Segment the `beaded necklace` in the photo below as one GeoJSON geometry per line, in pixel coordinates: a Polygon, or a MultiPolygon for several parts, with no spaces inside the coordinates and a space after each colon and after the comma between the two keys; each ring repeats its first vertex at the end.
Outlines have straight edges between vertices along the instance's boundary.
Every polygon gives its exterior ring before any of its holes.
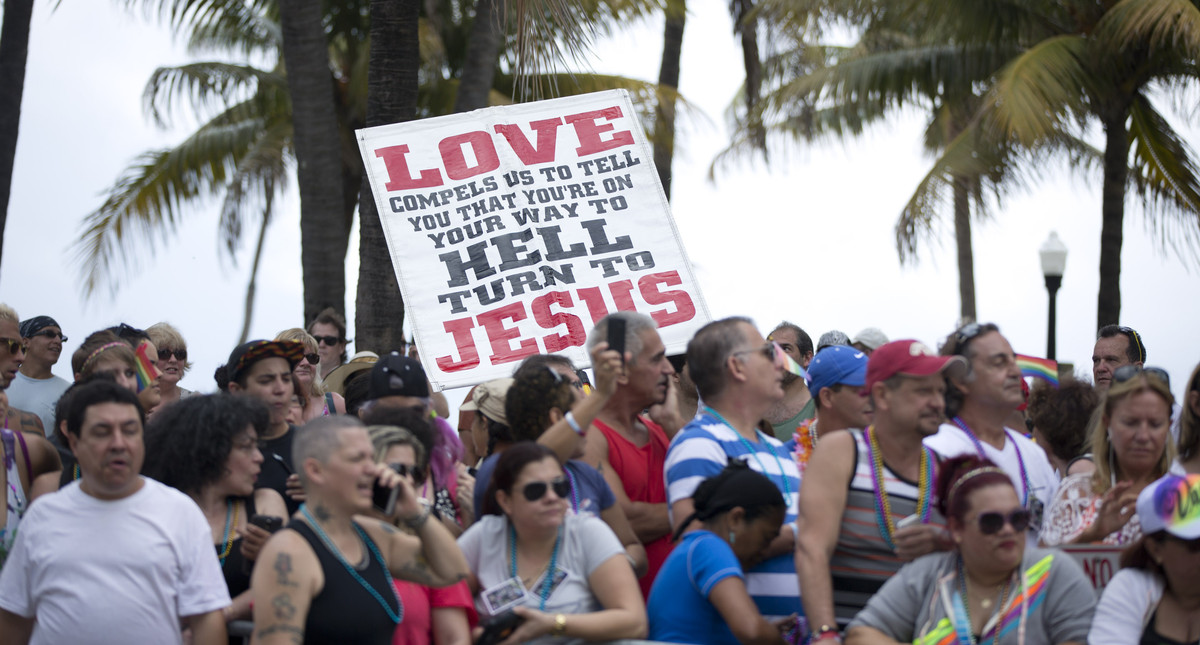
{"type": "Polygon", "coordinates": [[[73,468],[73,480],[79,480],[81,477],[81,471],[80,467],[78,463],[76,463],[73,468]]]}
{"type": "Polygon", "coordinates": [[[326,547],[337,559],[356,581],[374,597],[395,625],[402,621],[404,613],[404,607],[396,592],[391,574],[384,559],[371,539],[356,523],[351,522],[352,527],[369,550],[379,561],[383,569],[388,588],[396,600],[398,612],[394,612],[380,593],[355,570],[345,559],[317,522],[309,512],[306,504],[301,504],[300,510],[326,547]]]}
{"type": "Polygon", "coordinates": [[[573,511],[578,515],[579,507],[579,502],[576,481],[574,476],[569,468],[565,467],[563,469],[566,474],[569,481],[571,490],[572,506],[573,511]]]}
{"type": "MultiPolygon", "coordinates": [[[[965,631],[958,625],[960,637],[965,633],[969,645],[977,645],[974,632],[966,583],[966,577],[961,556],[957,560],[957,567],[959,582],[959,591],[965,615],[966,625],[965,631]]],[[[1002,612],[1007,601],[1012,579],[1011,575],[1006,580],[1001,592],[998,605],[995,613],[1002,612]]],[[[995,643],[1000,627],[998,623],[993,630],[992,636],[983,643],[995,643]]]]}
{"type": "MultiPolygon", "coordinates": [[[[705,405],[704,412],[712,415],[732,430],[742,444],[759,465],[761,473],[767,476],[768,472],[753,445],[727,420],[713,408],[705,405]]],[[[782,462],[774,448],[765,438],[762,432],[756,428],[755,432],[759,442],[766,446],[775,459],[783,486],[785,503],[790,507],[791,501],[790,495],[791,493],[786,474],[782,466],[782,462]]]]}
{"type": "MultiPolygon", "coordinates": [[[[876,520],[881,535],[890,549],[896,550],[892,537],[896,529],[891,514],[889,495],[886,490],[886,481],[883,474],[882,454],[872,425],[865,429],[867,456],[872,466],[872,479],[874,491],[876,520]]],[[[931,509],[932,485],[932,467],[933,459],[929,448],[922,445],[919,465],[917,513],[922,523],[928,523],[931,509]]]]}
{"type": "MultiPolygon", "coordinates": [[[[1023,488],[1022,507],[1028,507],[1029,492],[1031,487],[1029,478],[1023,456],[1016,441],[1011,435],[1011,431],[1006,428],[1004,430],[1008,440],[1013,442],[1013,447],[1017,456],[1020,474],[1022,479],[1023,488]]],[[[956,416],[951,420],[955,425],[966,433],[973,443],[979,458],[987,458],[982,443],[971,429],[960,417],[956,416]]]]}
{"type": "MultiPolygon", "coordinates": [[[[552,588],[557,567],[557,562],[562,536],[562,527],[560,526],[557,532],[556,538],[550,560],[544,576],[539,594],[540,600],[539,611],[545,611],[545,607],[552,588]]],[[[513,579],[517,576],[516,529],[509,520],[508,544],[510,553],[510,575],[513,579]]]]}
{"type": "Polygon", "coordinates": [[[234,540],[235,531],[233,529],[240,514],[241,500],[234,501],[227,499],[227,508],[223,540],[224,547],[219,556],[220,566],[223,567],[227,558],[231,553],[234,540]]]}

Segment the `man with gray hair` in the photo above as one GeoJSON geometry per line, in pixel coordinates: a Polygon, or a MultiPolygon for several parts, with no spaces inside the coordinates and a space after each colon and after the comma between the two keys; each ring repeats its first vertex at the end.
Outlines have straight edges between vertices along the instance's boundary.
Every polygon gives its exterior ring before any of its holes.
{"type": "Polygon", "coordinates": [[[760,562],[746,571],[746,587],[762,615],[772,619],[800,613],[800,593],[793,556],[794,534],[800,478],[799,468],[781,442],[757,429],[764,414],[783,397],[784,361],[778,344],[764,339],[748,318],[732,317],[710,323],[699,330],[688,345],[687,364],[704,406],[672,442],[666,459],[666,479],[673,523],[681,523],[694,512],[693,495],[702,481],[721,472],[732,457],[768,477],[781,491],[787,508],[780,534],[768,545],[760,562]]]}
{"type": "MultiPolygon", "coordinates": [[[[813,419],[816,415],[816,405],[804,379],[785,370],[783,384],[785,393],[783,398],[768,409],[763,418],[772,425],[774,436],[784,442],[791,440],[793,435],[804,422],[813,419]]],[[[779,324],[766,338],[776,343],[782,350],[802,367],[807,369],[814,357],[814,347],[811,337],[797,325],[784,321],[779,324]]]]}
{"type": "Polygon", "coordinates": [[[624,324],[624,366],[614,392],[595,419],[590,429],[578,428],[577,432],[587,431],[584,461],[602,472],[647,553],[648,571],[638,581],[646,598],[655,576],[671,549],[669,520],[663,469],[670,440],[683,424],[678,414],[672,378],[674,370],[666,355],[666,348],[651,317],[635,312],[616,312],[600,320],[589,334],[587,345],[589,352],[602,342],[607,342],[610,324],[615,320],[624,324]]]}
{"type": "Polygon", "coordinates": [[[1098,331],[1092,357],[1094,384],[1099,393],[1105,393],[1111,385],[1113,374],[1119,368],[1128,365],[1142,366],[1146,359],[1146,350],[1139,333],[1130,327],[1112,324],[1101,327],[1098,331]]]}

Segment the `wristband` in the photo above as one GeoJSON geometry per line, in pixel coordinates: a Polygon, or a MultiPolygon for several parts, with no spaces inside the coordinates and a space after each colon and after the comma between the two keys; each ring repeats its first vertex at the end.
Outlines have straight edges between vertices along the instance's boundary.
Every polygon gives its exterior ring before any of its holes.
{"type": "Polygon", "coordinates": [[[550,633],[551,636],[564,636],[566,632],[566,616],[561,613],[555,615],[553,626],[550,633]]]}
{"type": "Polygon", "coordinates": [[[568,411],[565,416],[565,419],[568,424],[575,433],[580,436],[584,436],[585,432],[584,431],[576,420],[572,412],[568,411]]]}

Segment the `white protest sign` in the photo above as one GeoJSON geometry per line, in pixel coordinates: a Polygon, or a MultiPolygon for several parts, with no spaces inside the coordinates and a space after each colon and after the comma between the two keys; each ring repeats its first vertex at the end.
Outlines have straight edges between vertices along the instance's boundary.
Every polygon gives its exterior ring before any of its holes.
{"type": "Polygon", "coordinates": [[[1091,582],[1098,597],[1108,583],[1120,568],[1119,561],[1123,548],[1104,545],[1064,545],[1059,548],[1075,559],[1081,566],[1085,574],[1091,582]]]}
{"type": "Polygon", "coordinates": [[[682,352],[693,333],[710,318],[673,221],[652,158],[652,153],[626,91],[609,91],[358,130],[359,145],[424,367],[436,388],[465,386],[508,375],[522,358],[536,353],[561,353],[583,366],[590,362],[583,345],[593,323],[614,310],[638,311],[654,317],[669,353],[682,352]]]}

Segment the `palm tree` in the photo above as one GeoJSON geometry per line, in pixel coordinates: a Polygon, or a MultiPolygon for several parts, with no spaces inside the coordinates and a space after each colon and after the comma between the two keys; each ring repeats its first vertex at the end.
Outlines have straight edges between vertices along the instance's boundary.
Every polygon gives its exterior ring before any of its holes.
{"type": "Polygon", "coordinates": [[[24,81],[33,4],[33,0],[6,0],[3,9],[3,21],[0,27],[0,86],[5,89],[0,95],[0,249],[2,249],[9,201],[19,127],[24,81]]]}
{"type": "Polygon", "coordinates": [[[675,132],[676,110],[676,97],[672,95],[677,92],[680,76],[680,64],[683,35],[686,22],[686,0],[667,0],[665,8],[663,47],[658,81],[659,87],[671,94],[658,97],[654,123],[653,142],[653,157],[666,197],[670,199],[675,132]]]}

